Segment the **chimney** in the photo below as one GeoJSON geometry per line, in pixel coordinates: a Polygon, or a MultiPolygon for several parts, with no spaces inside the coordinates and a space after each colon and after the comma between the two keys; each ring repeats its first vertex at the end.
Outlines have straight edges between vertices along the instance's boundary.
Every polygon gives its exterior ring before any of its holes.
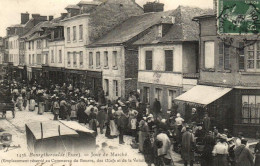
{"type": "Polygon", "coordinates": [[[53,16],[49,16],[49,21],[52,21],[54,17],[53,16]]]}
{"type": "Polygon", "coordinates": [[[218,1],[217,0],[213,0],[213,8],[214,14],[217,14],[217,9],[218,11],[217,7],[217,3],[218,1]]]}
{"type": "Polygon", "coordinates": [[[67,13],[61,13],[62,20],[63,19],[69,14],[67,13]]]}
{"type": "Polygon", "coordinates": [[[40,17],[40,14],[32,14],[32,18],[36,19],[40,17]]]}
{"type": "Polygon", "coordinates": [[[160,12],[164,11],[164,4],[156,1],[154,2],[148,2],[143,6],[144,10],[144,13],[155,12],[160,12]]]}
{"type": "Polygon", "coordinates": [[[43,21],[47,21],[48,20],[47,16],[41,16],[37,18],[41,20],[43,21]]]}
{"type": "Polygon", "coordinates": [[[26,24],[29,20],[29,13],[27,12],[25,13],[21,13],[21,24],[26,24]]]}

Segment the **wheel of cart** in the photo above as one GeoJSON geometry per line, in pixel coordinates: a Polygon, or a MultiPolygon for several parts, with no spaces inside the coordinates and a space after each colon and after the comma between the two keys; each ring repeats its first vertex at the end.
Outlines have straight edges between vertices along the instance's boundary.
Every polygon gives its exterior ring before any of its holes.
{"type": "Polygon", "coordinates": [[[202,153],[205,145],[201,142],[197,142],[199,143],[196,143],[196,146],[194,155],[195,159],[195,163],[200,164],[201,158],[202,153]]]}

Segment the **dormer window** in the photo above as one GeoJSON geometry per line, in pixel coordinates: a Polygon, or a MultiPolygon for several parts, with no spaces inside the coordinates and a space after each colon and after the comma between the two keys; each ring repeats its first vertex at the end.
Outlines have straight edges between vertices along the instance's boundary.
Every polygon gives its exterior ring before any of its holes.
{"type": "Polygon", "coordinates": [[[158,27],[158,37],[162,37],[163,35],[161,34],[163,34],[162,30],[163,32],[163,25],[161,23],[158,27]]]}

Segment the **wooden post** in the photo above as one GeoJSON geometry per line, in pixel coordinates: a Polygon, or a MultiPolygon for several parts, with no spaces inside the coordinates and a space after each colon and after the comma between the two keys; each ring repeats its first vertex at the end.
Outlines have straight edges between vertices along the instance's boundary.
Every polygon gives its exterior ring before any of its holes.
{"type": "Polygon", "coordinates": [[[41,127],[41,139],[43,139],[43,127],[42,122],[40,123],[41,127]]]}
{"type": "Polygon", "coordinates": [[[60,124],[58,127],[58,132],[60,137],[60,124]]]}

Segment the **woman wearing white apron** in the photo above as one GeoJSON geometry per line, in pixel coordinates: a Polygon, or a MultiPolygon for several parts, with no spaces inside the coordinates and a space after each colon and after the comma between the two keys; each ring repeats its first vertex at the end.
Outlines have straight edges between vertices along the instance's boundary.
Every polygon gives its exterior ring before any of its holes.
{"type": "Polygon", "coordinates": [[[116,138],[119,134],[119,132],[116,124],[115,123],[115,117],[114,116],[115,110],[112,110],[110,107],[108,113],[109,118],[110,128],[110,134],[111,138],[116,138]]]}

